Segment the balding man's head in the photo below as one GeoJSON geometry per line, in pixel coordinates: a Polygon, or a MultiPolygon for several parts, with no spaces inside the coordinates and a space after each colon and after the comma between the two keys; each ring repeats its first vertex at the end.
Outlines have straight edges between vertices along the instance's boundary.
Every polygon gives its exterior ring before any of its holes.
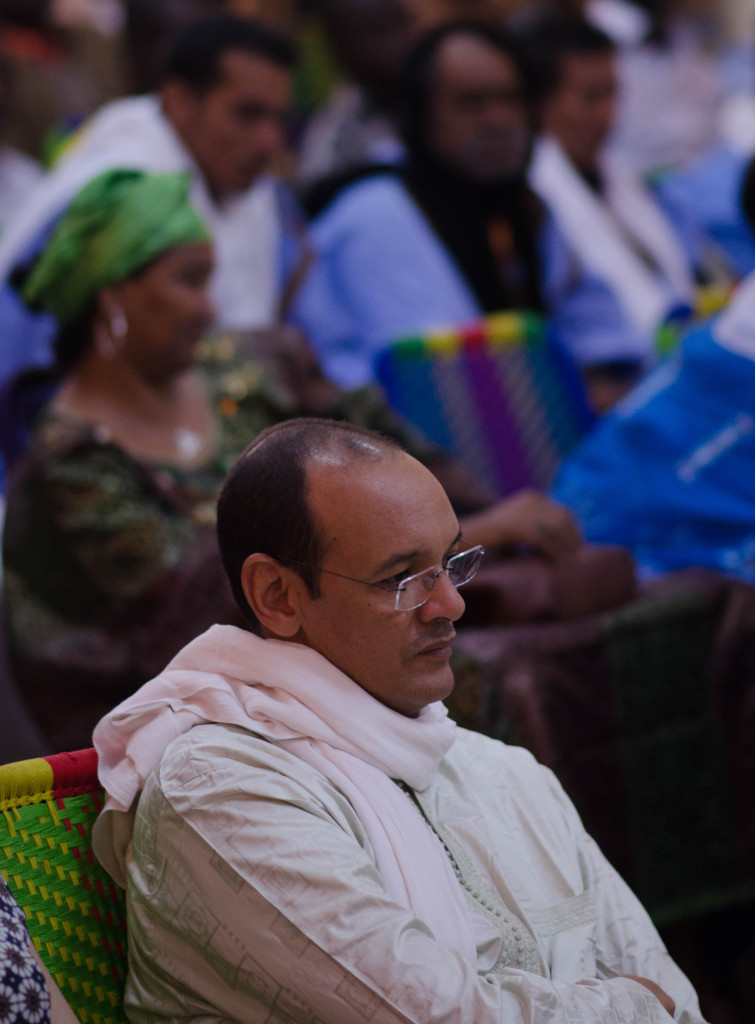
{"type": "Polygon", "coordinates": [[[440,483],[421,463],[381,436],[344,424],[318,420],[301,420],[279,425],[262,435],[235,464],[220,497],[217,528],[225,564],[243,609],[252,611],[265,637],[311,647],[383,703],[405,715],[415,716],[429,703],[446,697],[454,684],[449,662],[455,622],[465,605],[456,588],[474,575],[483,549],[460,550],[461,535],[457,518],[440,483]]]}
{"type": "MultiPolygon", "coordinates": [[[[345,473],[350,461],[376,461],[403,451],[395,442],[376,433],[348,423],[316,418],[299,418],[278,424],[264,431],[245,450],[229,472],[218,502],[218,537],[222,558],[239,607],[251,622],[254,618],[241,586],[241,569],[249,554],[262,552],[308,566],[319,566],[326,546],[309,507],[307,471],[311,463],[343,464],[345,473]]],[[[300,574],[313,597],[319,593],[319,575],[316,568],[302,568],[300,574]]]]}

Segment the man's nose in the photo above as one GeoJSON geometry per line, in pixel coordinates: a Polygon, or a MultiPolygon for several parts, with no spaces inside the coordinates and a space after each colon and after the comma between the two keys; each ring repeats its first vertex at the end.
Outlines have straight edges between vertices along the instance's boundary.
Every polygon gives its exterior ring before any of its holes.
{"type": "Polygon", "coordinates": [[[257,126],[256,141],[261,151],[269,155],[273,155],[283,151],[286,141],[286,130],[284,122],[278,115],[270,114],[259,121],[257,126]]]}
{"type": "Polygon", "coordinates": [[[509,127],[520,124],[523,118],[521,107],[520,103],[508,97],[491,97],[484,106],[483,115],[488,123],[509,127]]]}
{"type": "Polygon", "coordinates": [[[459,591],[450,581],[447,573],[443,572],[437,579],[428,599],[418,610],[421,621],[427,622],[440,618],[446,619],[453,622],[459,619],[465,610],[465,603],[459,591]]]}

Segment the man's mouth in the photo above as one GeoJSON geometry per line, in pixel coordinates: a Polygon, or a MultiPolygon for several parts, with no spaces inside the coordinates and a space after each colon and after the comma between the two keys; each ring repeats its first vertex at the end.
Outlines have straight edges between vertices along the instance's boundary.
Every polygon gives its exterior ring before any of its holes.
{"type": "Polygon", "coordinates": [[[427,656],[439,658],[446,658],[450,657],[452,650],[452,643],[456,635],[455,630],[445,636],[432,641],[419,648],[417,652],[417,656],[427,656]]]}

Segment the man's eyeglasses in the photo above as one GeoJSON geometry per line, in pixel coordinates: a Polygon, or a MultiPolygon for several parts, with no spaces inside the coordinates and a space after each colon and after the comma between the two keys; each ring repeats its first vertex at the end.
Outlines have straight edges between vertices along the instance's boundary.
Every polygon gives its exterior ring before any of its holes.
{"type": "MultiPolygon", "coordinates": [[[[479,545],[450,557],[443,566],[436,566],[399,579],[376,583],[358,579],[320,567],[319,571],[351,581],[378,588],[395,594],[394,610],[399,611],[410,611],[420,607],[427,602],[438,578],[445,572],[453,586],[458,588],[472,579],[478,570],[484,554],[484,548],[479,545]]],[[[290,558],[280,557],[280,560],[304,567],[314,568],[290,558]]]]}

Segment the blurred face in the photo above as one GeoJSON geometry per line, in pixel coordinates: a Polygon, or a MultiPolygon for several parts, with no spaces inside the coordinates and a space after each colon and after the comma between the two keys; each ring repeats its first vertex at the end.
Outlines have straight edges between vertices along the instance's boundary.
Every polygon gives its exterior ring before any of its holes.
{"type": "MultiPolygon", "coordinates": [[[[375,461],[314,464],[308,473],[310,507],[329,545],[321,567],[374,583],[389,581],[435,566],[460,550],[458,522],[443,489],[430,472],[409,456],[398,452],[375,461]]],[[[454,686],[449,662],[454,621],[461,616],[465,604],[444,573],[438,578],[426,604],[409,612],[394,610],[394,594],[322,572],[320,598],[303,597],[301,632],[295,639],[315,649],[384,704],[405,715],[416,716],[425,705],[448,696],[454,686]]]]}
{"type": "Polygon", "coordinates": [[[481,182],[494,181],[520,175],[525,168],[529,153],[530,133],[528,113],[517,68],[509,58],[487,43],[472,36],[460,35],[447,39],[437,55],[434,79],[428,113],[428,144],[431,151],[455,169],[471,179],[481,182]]]}
{"type": "Polygon", "coordinates": [[[128,327],[123,343],[122,355],[144,379],[156,382],[166,381],[194,364],[197,341],[213,321],[213,311],[208,292],[208,283],[213,266],[212,249],[208,243],[179,246],[161,256],[140,273],[108,290],[125,315],[128,327]]]}
{"type": "Polygon", "coordinates": [[[221,58],[221,80],[205,92],[196,93],[182,83],[171,82],[163,89],[163,102],[166,113],[203,172],[215,199],[247,190],[283,150],[285,143],[285,123],[291,100],[291,76],[288,70],[262,57],[242,51],[228,51],[221,58]]]}
{"type": "Polygon", "coordinates": [[[561,58],[561,80],[553,94],[544,101],[541,112],[543,130],[557,139],[572,162],[581,170],[592,171],[597,168],[599,156],[613,125],[616,110],[617,84],[614,54],[609,52],[597,54],[570,54],[561,58]]]}

